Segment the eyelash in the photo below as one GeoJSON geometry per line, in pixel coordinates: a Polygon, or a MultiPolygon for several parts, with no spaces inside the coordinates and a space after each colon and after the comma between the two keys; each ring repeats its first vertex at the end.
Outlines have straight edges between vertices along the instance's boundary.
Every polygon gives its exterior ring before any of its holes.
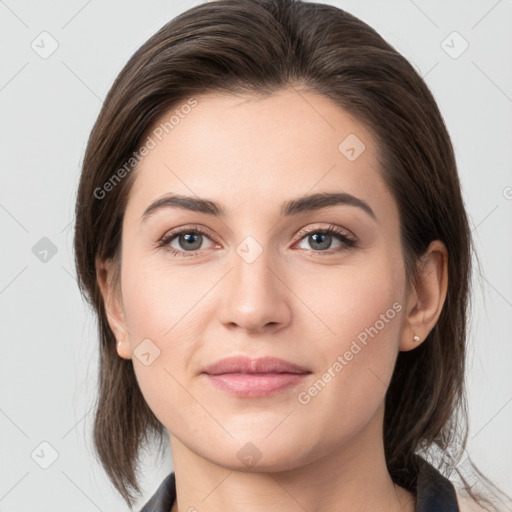
{"type": "MultiPolygon", "coordinates": [[[[318,251],[310,250],[310,252],[325,255],[329,255],[347,250],[358,245],[357,241],[335,225],[330,225],[326,228],[306,229],[301,230],[298,234],[298,243],[307,236],[313,234],[324,234],[336,236],[344,245],[344,247],[327,250],[318,251]]],[[[195,257],[200,250],[186,251],[176,250],[169,245],[173,239],[182,234],[200,234],[210,238],[209,234],[205,229],[198,225],[194,225],[186,228],[179,228],[164,235],[157,243],[157,248],[163,248],[175,257],[195,257]]]]}

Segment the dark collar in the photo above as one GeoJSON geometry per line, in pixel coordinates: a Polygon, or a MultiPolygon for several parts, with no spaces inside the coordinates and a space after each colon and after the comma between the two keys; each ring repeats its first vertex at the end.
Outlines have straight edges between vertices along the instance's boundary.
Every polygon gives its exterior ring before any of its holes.
{"type": "MultiPolygon", "coordinates": [[[[417,475],[416,484],[409,489],[417,495],[416,512],[460,512],[457,502],[455,491],[453,484],[431,465],[423,459],[418,456],[419,471],[417,475]]],[[[175,479],[175,475],[172,471],[163,481],[149,501],[144,505],[140,512],[170,512],[176,498],[175,479]]]]}

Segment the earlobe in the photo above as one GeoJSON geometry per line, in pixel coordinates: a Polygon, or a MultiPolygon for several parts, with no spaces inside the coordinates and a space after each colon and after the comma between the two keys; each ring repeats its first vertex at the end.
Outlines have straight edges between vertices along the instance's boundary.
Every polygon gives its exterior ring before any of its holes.
{"type": "Polygon", "coordinates": [[[117,351],[120,357],[124,359],[131,359],[131,351],[129,346],[129,342],[128,340],[122,341],[124,340],[121,340],[117,341],[117,351]]]}
{"type": "Polygon", "coordinates": [[[115,262],[111,260],[103,261],[98,260],[96,264],[96,273],[98,285],[103,299],[106,317],[109,325],[117,341],[116,348],[120,356],[127,359],[131,359],[131,354],[129,351],[129,340],[125,320],[120,289],[120,284],[116,273],[115,262]]]}
{"type": "Polygon", "coordinates": [[[423,342],[434,327],[441,313],[447,293],[448,275],[448,254],[445,246],[439,239],[431,242],[421,261],[417,275],[416,284],[408,298],[406,311],[400,344],[400,351],[408,351],[413,349],[423,342]]]}

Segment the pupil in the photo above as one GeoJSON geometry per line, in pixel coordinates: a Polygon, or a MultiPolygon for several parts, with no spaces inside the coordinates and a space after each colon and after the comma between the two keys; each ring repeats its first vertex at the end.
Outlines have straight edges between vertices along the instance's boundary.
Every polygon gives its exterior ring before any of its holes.
{"type": "Polygon", "coordinates": [[[190,249],[194,250],[199,248],[201,244],[200,239],[201,235],[197,234],[192,234],[189,233],[182,235],[182,238],[186,240],[186,243],[184,247],[181,243],[179,244],[183,247],[182,248],[190,249]],[[198,246],[196,247],[195,245],[194,247],[194,243],[198,246]],[[199,244],[198,242],[199,239],[199,244]]]}
{"type": "Polygon", "coordinates": [[[323,233],[318,233],[310,236],[314,241],[314,242],[318,244],[319,243],[321,247],[317,248],[325,249],[329,248],[331,239],[330,241],[331,236],[327,234],[323,233]],[[323,241],[324,242],[318,240],[319,236],[323,241]],[[324,240],[327,239],[327,242],[324,240]]]}

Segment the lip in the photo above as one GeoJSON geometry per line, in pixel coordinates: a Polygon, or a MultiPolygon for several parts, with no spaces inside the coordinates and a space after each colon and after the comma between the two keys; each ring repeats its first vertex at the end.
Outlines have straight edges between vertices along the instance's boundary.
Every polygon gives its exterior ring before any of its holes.
{"type": "Polygon", "coordinates": [[[203,369],[203,373],[211,375],[216,375],[230,373],[257,374],[280,373],[299,374],[312,373],[303,367],[285,360],[273,357],[264,357],[253,359],[247,356],[233,356],[218,361],[210,365],[203,369]]]}
{"type": "Polygon", "coordinates": [[[218,361],[207,367],[202,372],[214,386],[219,389],[239,397],[263,397],[300,383],[312,372],[296,364],[280,359],[272,357],[266,357],[254,359],[244,356],[235,356],[218,361]]]}

